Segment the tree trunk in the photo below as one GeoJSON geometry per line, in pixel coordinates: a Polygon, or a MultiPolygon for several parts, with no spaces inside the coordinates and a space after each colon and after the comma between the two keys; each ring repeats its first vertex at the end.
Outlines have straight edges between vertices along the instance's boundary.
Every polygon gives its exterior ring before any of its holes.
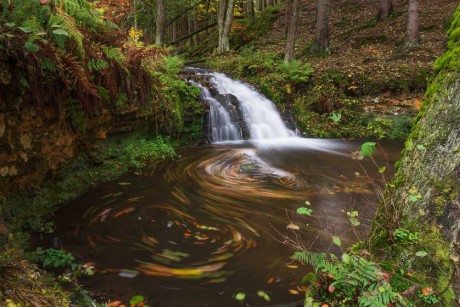
{"type": "Polygon", "coordinates": [[[225,0],[220,0],[219,7],[218,20],[219,34],[219,38],[217,52],[220,53],[228,52],[230,50],[229,41],[229,36],[231,28],[233,21],[233,17],[235,2],[235,0],[228,0],[228,2],[225,0]]]}
{"type": "Polygon", "coordinates": [[[292,5],[293,0],[286,0],[285,11],[284,22],[285,20],[284,35],[287,39],[288,35],[290,22],[290,18],[293,4],[292,5]]]}
{"type": "Polygon", "coordinates": [[[157,10],[156,29],[155,44],[161,47],[164,43],[163,39],[164,39],[165,19],[165,11],[164,0],[157,0],[157,10]]]}
{"type": "Polygon", "coordinates": [[[254,0],[248,0],[248,15],[249,15],[251,19],[252,18],[255,16],[255,7],[254,0]]]}
{"type": "Polygon", "coordinates": [[[449,259],[451,255],[459,254],[460,208],[460,66],[457,61],[460,38],[453,32],[460,31],[460,7],[458,7],[451,31],[446,54],[436,61],[436,73],[427,90],[424,103],[405,146],[398,170],[381,201],[373,226],[370,238],[371,247],[376,253],[384,254],[386,259],[393,261],[398,265],[403,254],[412,255],[421,250],[429,255],[422,261],[410,256],[412,262],[404,265],[413,265],[414,275],[421,276],[428,282],[427,287],[432,287],[436,293],[443,296],[446,301],[439,304],[445,306],[454,306],[451,285],[455,285],[454,274],[455,260],[449,259]],[[412,233],[419,233],[420,239],[405,245],[397,242],[394,235],[396,229],[404,229],[412,233]]]}
{"type": "Polygon", "coordinates": [[[299,0],[292,0],[291,5],[291,17],[289,21],[289,28],[287,38],[287,42],[286,46],[284,62],[288,63],[293,59],[294,55],[294,50],[297,33],[297,29],[299,16],[299,0]]]}
{"type": "Polygon", "coordinates": [[[258,2],[258,10],[260,13],[263,9],[263,0],[258,0],[257,4],[258,2]]]}
{"type": "Polygon", "coordinates": [[[407,33],[406,37],[407,43],[410,46],[417,46],[419,42],[419,0],[409,0],[409,6],[408,13],[409,15],[407,27],[407,33]]]}
{"type": "Polygon", "coordinates": [[[378,5],[378,9],[377,20],[384,20],[388,18],[393,9],[393,7],[392,0],[379,0],[378,5]]]}
{"type": "Polygon", "coordinates": [[[329,39],[329,18],[330,4],[330,0],[318,0],[317,9],[316,27],[316,31],[315,40],[313,48],[315,52],[319,52],[320,53],[329,51],[330,44],[329,39]]]}

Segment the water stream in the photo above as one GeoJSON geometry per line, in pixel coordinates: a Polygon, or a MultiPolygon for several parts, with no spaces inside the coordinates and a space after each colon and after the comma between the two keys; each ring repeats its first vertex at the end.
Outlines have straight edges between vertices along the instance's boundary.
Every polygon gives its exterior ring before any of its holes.
{"type": "Polygon", "coordinates": [[[317,251],[341,252],[332,242],[332,235],[341,236],[343,249],[364,236],[374,213],[377,199],[367,176],[378,177],[377,167],[396,160],[399,154],[400,144],[384,144],[386,155],[380,152],[375,155],[376,166],[370,160],[355,161],[349,154],[358,149],[361,141],[302,139],[287,129],[271,102],[243,83],[232,80],[222,74],[212,73],[211,80],[218,92],[214,95],[203,89],[204,98],[215,108],[211,113],[212,137],[216,144],[182,148],[178,159],[162,163],[157,170],[139,175],[129,174],[116,181],[98,186],[60,210],[56,216],[56,232],[43,244],[55,244],[73,253],[79,261],[94,263],[97,273],[81,280],[87,287],[113,299],[126,299],[139,293],[147,298],[149,306],[267,306],[287,304],[302,300],[304,293],[298,291],[298,282],[308,272],[308,268],[290,259],[293,243],[317,251]],[[229,94],[237,96],[249,135],[245,141],[238,125],[231,122],[232,116],[224,112],[215,96],[229,94]],[[345,212],[358,209],[362,225],[353,231],[345,212]],[[314,213],[311,217],[303,217],[294,212],[308,200],[314,213]],[[246,299],[241,303],[235,299],[235,293],[246,293],[246,299]],[[270,303],[257,294],[263,290],[270,298],[270,303]]]}

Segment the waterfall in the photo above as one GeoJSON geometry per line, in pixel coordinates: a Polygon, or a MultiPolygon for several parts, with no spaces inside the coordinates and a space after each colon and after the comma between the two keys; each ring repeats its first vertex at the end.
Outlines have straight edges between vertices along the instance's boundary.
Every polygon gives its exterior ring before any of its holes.
{"type": "Polygon", "coordinates": [[[202,98],[208,103],[210,107],[209,124],[209,131],[211,135],[211,141],[216,142],[242,140],[243,138],[242,132],[240,127],[233,122],[229,113],[223,105],[214,98],[212,96],[209,90],[200,84],[194,81],[190,81],[191,83],[200,88],[202,98]]]}
{"type": "Polygon", "coordinates": [[[210,137],[212,142],[219,142],[249,139],[251,141],[269,140],[295,138],[296,134],[287,128],[275,106],[272,102],[247,84],[240,81],[234,80],[221,73],[211,72],[200,70],[196,70],[196,75],[204,77],[212,86],[214,94],[204,86],[196,82],[190,81],[201,89],[202,97],[210,105],[209,127],[210,137]]]}
{"type": "Polygon", "coordinates": [[[295,137],[295,133],[287,128],[282,119],[273,102],[269,100],[261,94],[256,91],[248,85],[240,81],[234,80],[221,73],[210,73],[211,77],[210,80],[220,94],[230,94],[235,96],[238,100],[240,104],[240,109],[249,133],[249,140],[280,139],[295,137]]]}

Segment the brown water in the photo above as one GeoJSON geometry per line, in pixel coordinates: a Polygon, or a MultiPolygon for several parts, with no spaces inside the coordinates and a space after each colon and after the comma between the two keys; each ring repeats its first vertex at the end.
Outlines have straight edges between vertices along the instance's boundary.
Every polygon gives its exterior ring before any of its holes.
{"type": "MultiPolygon", "coordinates": [[[[300,146],[234,144],[182,148],[179,159],[163,163],[155,172],[139,175],[129,174],[116,181],[98,186],[60,210],[56,216],[57,231],[44,244],[58,243],[84,263],[93,262],[97,271],[94,276],[82,278],[82,283],[88,288],[109,298],[127,300],[134,295],[143,295],[151,306],[261,306],[284,304],[302,300],[304,293],[297,294],[297,282],[309,271],[306,267],[289,259],[293,252],[292,245],[302,246],[315,251],[341,252],[332,242],[332,235],[341,236],[342,249],[357,241],[357,236],[364,237],[375,210],[376,195],[365,173],[378,179],[377,167],[368,159],[357,161],[351,158],[350,153],[358,149],[361,142],[345,142],[341,140],[311,140],[300,146]],[[345,212],[358,209],[362,225],[353,230],[345,212]],[[294,212],[308,200],[314,213],[311,217],[303,217],[294,212]],[[245,301],[240,302],[235,299],[235,293],[246,293],[245,301]],[[264,291],[271,298],[270,302],[259,296],[257,291],[264,291]]],[[[399,157],[400,144],[384,144],[391,165],[399,157]]],[[[387,165],[387,157],[378,152],[375,157],[378,166],[387,165]]]]}

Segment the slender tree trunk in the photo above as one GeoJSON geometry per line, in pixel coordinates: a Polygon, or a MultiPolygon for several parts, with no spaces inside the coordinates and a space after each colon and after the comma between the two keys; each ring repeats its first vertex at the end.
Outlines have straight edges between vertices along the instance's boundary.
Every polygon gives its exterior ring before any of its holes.
{"type": "Polygon", "coordinates": [[[286,1],[285,12],[285,16],[284,21],[285,19],[285,25],[284,34],[286,38],[287,38],[289,30],[290,21],[291,11],[292,13],[292,9],[293,3],[292,5],[293,0],[288,0],[286,1]]]}
{"type": "Polygon", "coordinates": [[[407,27],[406,41],[409,46],[415,46],[419,44],[419,13],[420,15],[419,6],[419,0],[409,0],[409,15],[407,27]]]}
{"type": "Polygon", "coordinates": [[[157,0],[157,12],[156,27],[156,31],[155,44],[161,47],[164,43],[164,39],[165,19],[165,11],[164,0],[157,0]]]}
{"type": "Polygon", "coordinates": [[[393,7],[392,0],[379,0],[378,5],[377,21],[378,20],[384,20],[388,18],[393,9],[393,7]]]}
{"type": "Polygon", "coordinates": [[[219,13],[218,11],[219,17],[218,21],[219,33],[219,38],[217,52],[220,53],[228,52],[230,50],[229,41],[229,36],[231,28],[233,21],[233,17],[235,2],[235,0],[228,0],[228,2],[225,0],[220,0],[219,9],[219,13]]]}
{"type": "Polygon", "coordinates": [[[284,62],[288,63],[293,59],[294,55],[294,51],[295,43],[297,35],[297,30],[299,15],[299,0],[292,0],[291,5],[291,17],[289,21],[289,28],[287,38],[287,42],[286,46],[284,62]]]}
{"type": "Polygon", "coordinates": [[[318,0],[317,7],[316,26],[316,30],[314,46],[313,48],[315,52],[320,52],[320,53],[329,51],[330,44],[329,39],[329,18],[330,4],[330,0],[318,0]]]}
{"type": "Polygon", "coordinates": [[[248,14],[250,18],[253,18],[255,15],[255,7],[254,0],[248,0],[248,14]]]}
{"type": "Polygon", "coordinates": [[[258,3],[258,10],[260,13],[263,9],[263,2],[262,1],[264,0],[258,0],[257,5],[258,3]]]}

